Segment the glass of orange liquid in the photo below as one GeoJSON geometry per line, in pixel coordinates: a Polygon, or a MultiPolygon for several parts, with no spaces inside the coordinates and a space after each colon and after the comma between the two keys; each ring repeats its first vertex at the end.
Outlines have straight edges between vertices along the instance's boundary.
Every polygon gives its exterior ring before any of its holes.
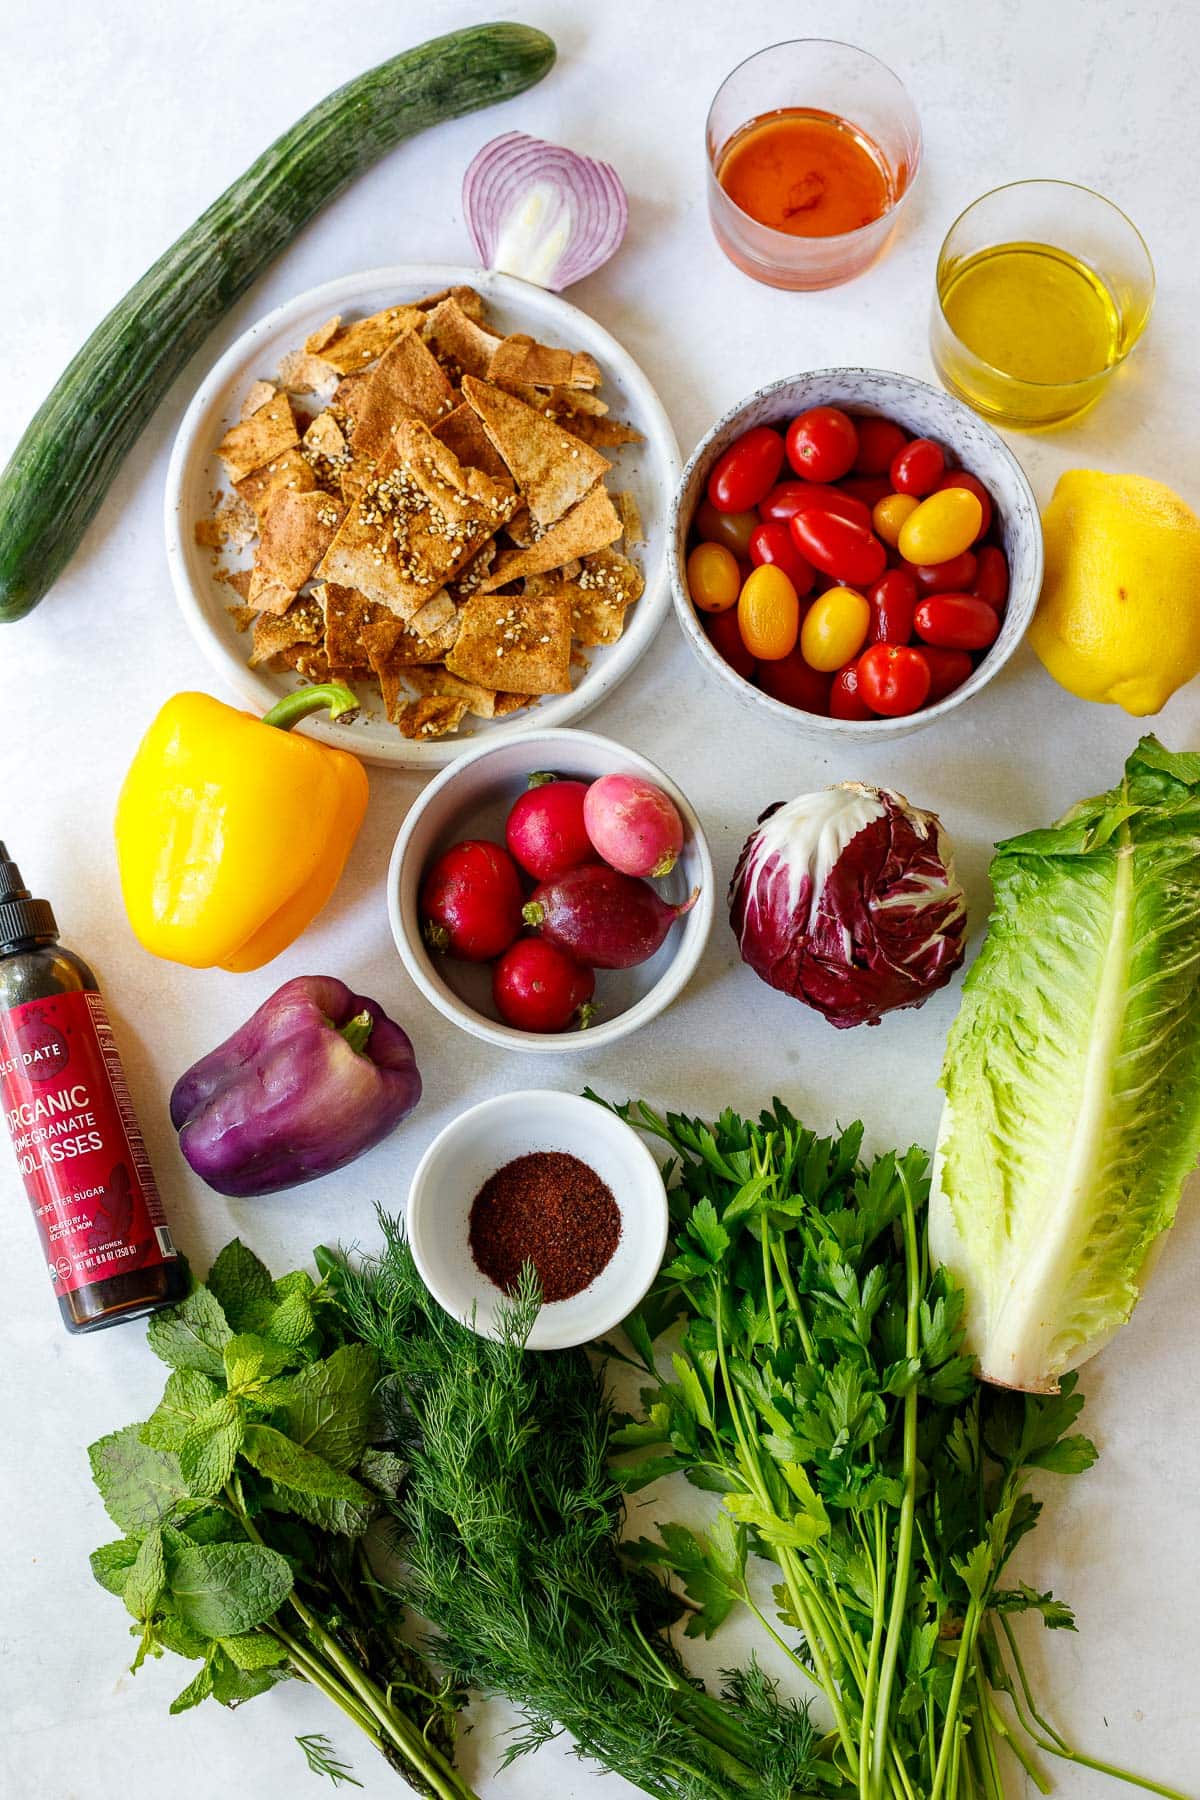
{"type": "Polygon", "coordinates": [[[916,178],[922,151],[918,116],[904,85],[881,61],[854,46],[829,40],[803,39],[774,45],[749,57],[726,78],[711,104],[707,125],[709,215],[718,244],[740,269],[763,283],[786,289],[809,290],[839,285],[864,271],[881,256],[896,226],[900,209],[916,178]]]}

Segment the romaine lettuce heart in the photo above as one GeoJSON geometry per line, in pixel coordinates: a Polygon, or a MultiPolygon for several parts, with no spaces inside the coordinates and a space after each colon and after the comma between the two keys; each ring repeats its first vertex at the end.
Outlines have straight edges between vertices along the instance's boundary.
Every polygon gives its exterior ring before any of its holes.
{"type": "Polygon", "coordinates": [[[1200,754],[1168,752],[1150,736],[1130,756],[1120,787],[1072,809],[1057,826],[999,844],[992,866],[994,908],[985,945],[964,986],[963,1004],[949,1037],[942,1076],[946,1099],[936,1155],[930,1213],[930,1245],[966,1288],[968,1336],[985,1379],[1031,1391],[1054,1391],[1061,1376],[1093,1355],[1131,1315],[1162,1235],[1174,1220],[1183,1182],[1200,1154],[1200,754]]]}

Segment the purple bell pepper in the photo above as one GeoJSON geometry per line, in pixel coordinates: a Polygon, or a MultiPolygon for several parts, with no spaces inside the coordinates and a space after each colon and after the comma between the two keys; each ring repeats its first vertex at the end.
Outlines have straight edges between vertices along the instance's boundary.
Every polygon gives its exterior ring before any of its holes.
{"type": "Polygon", "coordinates": [[[307,976],[287,981],[227,1040],[192,1066],[174,1085],[169,1110],[186,1162],[214,1190],[235,1197],[258,1196],[299,1185],[343,1167],[385,1137],[417,1105],[423,1088],[408,1034],[373,1001],[356,994],[335,977],[307,976]]]}

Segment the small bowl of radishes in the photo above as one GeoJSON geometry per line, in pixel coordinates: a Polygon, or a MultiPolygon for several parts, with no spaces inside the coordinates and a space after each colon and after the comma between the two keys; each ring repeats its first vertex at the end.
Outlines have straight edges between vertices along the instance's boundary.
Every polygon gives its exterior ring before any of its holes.
{"type": "Polygon", "coordinates": [[[388,912],[397,948],[414,983],[445,1017],[480,1039],[507,1048],[538,1052],[599,1048],[642,1026],[671,1003],[697,968],[714,913],[714,877],[707,842],[695,812],[675,784],[647,758],[595,733],[566,729],[527,732],[466,752],[432,781],[413,804],[398,835],[389,870],[388,912]]]}

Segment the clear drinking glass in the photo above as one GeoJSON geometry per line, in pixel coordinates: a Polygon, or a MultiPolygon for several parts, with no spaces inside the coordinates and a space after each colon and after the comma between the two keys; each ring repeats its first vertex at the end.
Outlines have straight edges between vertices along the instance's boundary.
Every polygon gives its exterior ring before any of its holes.
{"type": "Polygon", "coordinates": [[[710,107],[706,128],[708,204],[713,231],[724,252],[741,270],[767,285],[796,290],[820,289],[840,284],[861,273],[880,257],[894,232],[901,207],[916,178],[921,156],[921,133],[917,113],[904,85],[881,61],[852,45],[820,39],[804,39],[777,44],[746,58],[722,83],[710,107]],[[876,157],[886,178],[887,204],[881,216],[853,230],[825,237],[795,235],[759,222],[732,200],[720,184],[719,171],[733,141],[750,125],[792,111],[815,112],[845,121],[876,157]]]}
{"type": "Polygon", "coordinates": [[[1010,426],[1029,429],[1065,422],[1093,405],[1142,334],[1154,305],[1155,275],[1148,248],[1128,216],[1099,193],[1069,182],[1041,179],[1009,184],[986,193],[956,218],[943,243],[938,259],[931,329],[931,354],[944,385],[982,414],[1010,426]],[[1045,296],[1031,284],[1023,306],[1014,304],[997,341],[976,315],[965,311],[965,283],[979,280],[989,261],[1015,252],[1026,257],[1026,266],[1056,270],[1077,291],[1070,297],[1059,295],[1081,360],[1068,379],[1053,378],[1049,360],[1038,370],[1045,296]],[[1092,326],[1098,353],[1088,362],[1092,326]],[[1073,297],[1082,310],[1069,311],[1073,297]]]}

